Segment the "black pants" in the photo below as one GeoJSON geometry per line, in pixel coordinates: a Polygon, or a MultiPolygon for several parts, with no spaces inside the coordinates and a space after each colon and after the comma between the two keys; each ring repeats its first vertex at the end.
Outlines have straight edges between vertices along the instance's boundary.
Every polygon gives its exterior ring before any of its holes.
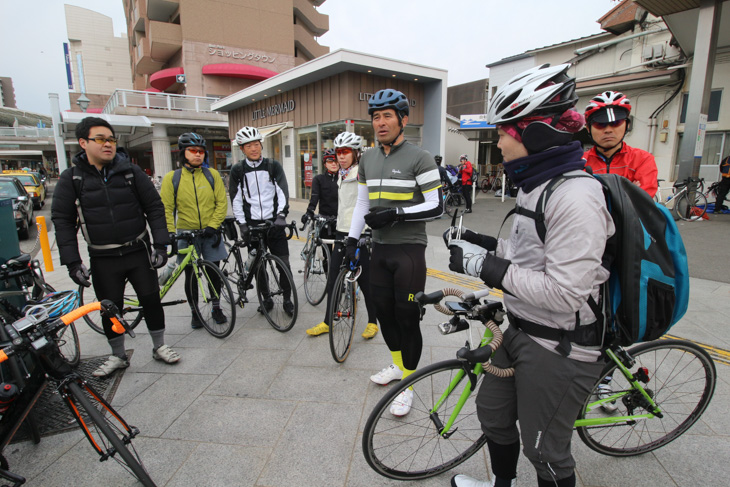
{"type": "MultiPolygon", "coordinates": [[[[367,248],[361,248],[360,253],[359,260],[362,270],[357,282],[363,293],[368,317],[368,323],[376,323],[377,317],[375,306],[370,288],[370,255],[367,248]]],[[[332,297],[332,293],[335,283],[340,271],[340,267],[345,257],[346,243],[337,242],[334,247],[329,264],[327,284],[327,307],[324,322],[331,326],[332,317],[329,313],[330,304],[332,297]]],[[[341,238],[346,238],[347,234],[341,232],[337,232],[337,236],[341,238]]]]}
{"type": "MultiPolygon", "coordinates": [[[[121,310],[123,306],[125,283],[127,279],[135,292],[143,310],[145,321],[150,331],[165,329],[165,318],[160,298],[157,272],[151,266],[147,252],[144,247],[139,250],[120,256],[106,256],[90,257],[92,280],[97,299],[110,299],[121,310]]],[[[111,321],[107,318],[102,318],[102,323],[106,337],[110,339],[120,336],[111,330],[111,321]]]]}
{"type": "MultiPolygon", "coordinates": [[[[285,230],[281,227],[273,226],[268,230],[267,237],[267,247],[271,254],[281,258],[291,273],[291,268],[289,260],[289,250],[285,230]]],[[[280,276],[280,280],[285,301],[291,300],[291,286],[289,280],[280,276]]],[[[249,222],[253,225],[261,224],[264,221],[256,220],[249,222]]],[[[263,287],[266,293],[267,284],[264,284],[263,287]]],[[[251,247],[249,245],[249,252],[251,247]]]]}
{"type": "Polygon", "coordinates": [[[378,321],[380,323],[383,336],[390,351],[401,351],[405,369],[415,370],[419,362],[422,348],[422,337],[420,329],[420,309],[414,297],[417,292],[424,290],[426,277],[425,245],[413,244],[397,244],[391,245],[374,243],[371,259],[370,283],[378,321]]]}
{"type": "Polygon", "coordinates": [[[465,200],[467,210],[471,210],[472,208],[472,190],[473,186],[470,184],[462,186],[462,194],[465,200]]]}
{"type": "Polygon", "coordinates": [[[726,198],[727,194],[730,189],[730,177],[723,177],[720,182],[717,188],[717,194],[715,206],[715,211],[718,212],[722,211],[722,206],[726,198]]]}

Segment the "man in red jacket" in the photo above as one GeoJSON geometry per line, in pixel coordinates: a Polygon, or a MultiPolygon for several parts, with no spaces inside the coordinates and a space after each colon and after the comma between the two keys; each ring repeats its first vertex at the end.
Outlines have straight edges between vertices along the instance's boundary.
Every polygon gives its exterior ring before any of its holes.
{"type": "Polygon", "coordinates": [[[595,146],[584,154],[588,166],[592,168],[594,174],[617,174],[627,178],[635,184],[645,190],[653,198],[658,187],[657,174],[657,166],[653,155],[646,151],[631,147],[623,141],[630,122],[629,117],[631,106],[629,99],[619,92],[607,91],[593,97],[586,108],[585,115],[588,132],[595,146]]]}
{"type": "Polygon", "coordinates": [[[462,182],[462,193],[464,197],[466,205],[466,213],[472,213],[472,203],[473,183],[472,179],[473,173],[473,167],[466,154],[460,155],[460,174],[462,182]]]}

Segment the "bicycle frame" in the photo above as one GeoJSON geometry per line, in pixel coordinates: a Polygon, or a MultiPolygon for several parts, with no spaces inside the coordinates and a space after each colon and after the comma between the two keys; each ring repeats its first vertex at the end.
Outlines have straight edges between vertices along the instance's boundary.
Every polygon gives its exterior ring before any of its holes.
{"type": "MultiPolygon", "coordinates": [[[[466,361],[463,370],[456,374],[447,388],[442,394],[436,403],[433,409],[429,411],[431,418],[441,437],[448,438],[455,432],[451,430],[463,407],[473,392],[472,388],[475,383],[470,376],[476,377],[485,372],[482,363],[478,363],[470,370],[466,361]],[[466,385],[445,425],[438,416],[438,409],[468,373],[470,377],[470,384],[466,385]]],[[[576,420],[574,427],[601,426],[627,422],[658,417],[662,417],[662,411],[640,382],[623,363],[618,354],[624,355],[630,361],[630,357],[626,351],[620,347],[606,349],[606,354],[622,373],[631,385],[630,389],[622,391],[588,404],[587,410],[589,411],[608,403],[620,399],[633,391],[638,391],[646,402],[644,408],[653,412],[624,416],[582,419],[576,420]]],[[[486,327],[478,348],[488,345],[493,340],[493,332],[486,327]]],[[[470,331],[472,326],[470,321],[469,326],[470,331]]]]}

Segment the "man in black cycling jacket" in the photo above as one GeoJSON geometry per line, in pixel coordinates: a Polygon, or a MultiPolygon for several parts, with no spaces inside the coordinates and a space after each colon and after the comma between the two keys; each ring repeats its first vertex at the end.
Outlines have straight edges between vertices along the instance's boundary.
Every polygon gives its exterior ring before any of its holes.
{"type": "MultiPolygon", "coordinates": [[[[138,166],[131,163],[124,149],[117,147],[117,140],[110,124],[102,118],[88,117],[79,122],[75,133],[82,150],[73,159],[74,166],[62,172],[54,191],[52,215],[61,262],[67,266],[71,278],[76,284],[88,287],[93,283],[97,299],[110,299],[122,310],[125,285],[127,279],[138,296],[153,345],[153,358],[170,364],[180,361],[180,355],[164,342],[165,318],[160,299],[156,269],[164,266],[167,260],[166,246],[170,243],[165,221],[164,206],[150,179],[138,166]],[[88,244],[91,272],[83,264],[77,241],[77,219],[88,244]],[[152,234],[152,243],[147,230],[148,224],[152,234]]],[[[124,343],[126,338],[113,332],[108,317],[101,320],[113,354],[92,374],[97,377],[107,377],[115,371],[129,366],[124,343]]]]}

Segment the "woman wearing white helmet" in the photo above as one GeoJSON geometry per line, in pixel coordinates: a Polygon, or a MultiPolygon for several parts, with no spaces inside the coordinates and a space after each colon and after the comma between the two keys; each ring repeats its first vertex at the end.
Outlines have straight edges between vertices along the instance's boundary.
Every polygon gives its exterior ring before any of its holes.
{"type": "MultiPolygon", "coordinates": [[[[332,289],[346,251],[345,242],[349,232],[358,194],[357,175],[362,146],[362,138],[354,133],[342,132],[334,140],[335,150],[340,168],[338,186],[338,209],[336,231],[337,240],[343,243],[336,243],[330,261],[327,288],[328,301],[327,306],[328,311],[332,289]]],[[[375,308],[370,297],[369,279],[370,271],[370,258],[368,250],[363,246],[359,255],[359,260],[362,270],[358,283],[363,292],[368,315],[368,323],[362,335],[366,339],[374,338],[378,331],[375,308]]],[[[323,322],[307,330],[307,334],[314,336],[329,332],[329,325],[333,317],[326,314],[323,322]]]]}
{"type": "Polygon", "coordinates": [[[575,80],[567,75],[569,64],[552,67],[544,65],[520,74],[503,85],[492,99],[487,116],[489,123],[497,125],[505,171],[518,188],[517,209],[509,239],[505,240],[464,230],[461,240],[450,240],[450,269],[481,278],[488,286],[504,289],[510,327],[504,332],[504,342],[492,358],[494,366],[516,368],[514,377],[500,378],[486,373],[477,397],[477,411],[486,437],[494,475],[493,482],[482,482],[460,474],[451,479],[452,487],[515,486],[521,438],[523,451],[536,470],[539,486],[575,487],[574,461],[570,449],[573,424],[583,403],[601,373],[600,344],[583,336],[582,331],[593,330],[598,319],[591,310],[589,299],[598,300],[599,287],[610,275],[601,264],[607,240],[615,231],[599,181],[584,174],[581,143],[572,141],[573,134],[583,127],[583,116],[571,109],[576,103],[575,80]],[[553,192],[543,209],[537,207],[547,187],[553,192]],[[551,181],[560,176],[561,185],[552,186],[551,181]],[[541,223],[535,217],[541,212],[545,216],[541,223]]]}

